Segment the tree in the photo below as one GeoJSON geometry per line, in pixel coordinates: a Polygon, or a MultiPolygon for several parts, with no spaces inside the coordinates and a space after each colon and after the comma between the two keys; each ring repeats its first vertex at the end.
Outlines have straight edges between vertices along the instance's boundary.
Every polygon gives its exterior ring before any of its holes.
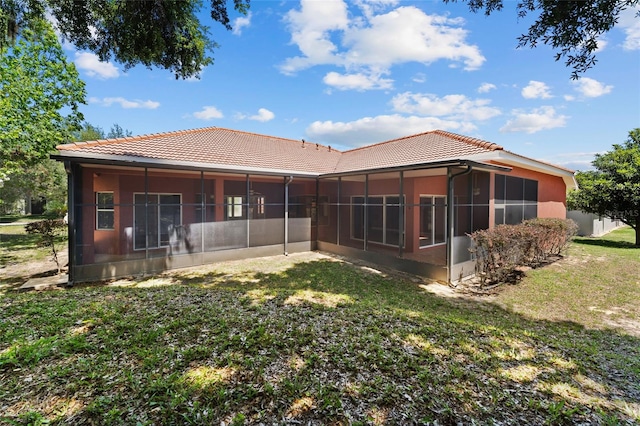
{"type": "Polygon", "coordinates": [[[98,126],[94,126],[86,121],[80,130],[74,132],[73,139],[75,141],[84,141],[104,139],[105,135],[104,130],[98,126]]]}
{"type": "Polygon", "coordinates": [[[30,28],[23,30],[15,43],[11,47],[5,46],[0,55],[0,174],[5,176],[12,171],[30,167],[47,158],[57,145],[70,140],[74,131],[79,129],[83,117],[79,110],[79,105],[85,103],[85,85],[80,79],[74,64],[68,61],[50,24],[45,20],[33,21],[30,28]]]}
{"type": "MultiPolygon", "coordinates": [[[[112,58],[130,68],[138,64],[160,67],[174,72],[176,78],[187,78],[198,75],[202,69],[213,61],[207,53],[218,45],[210,39],[209,28],[201,24],[196,15],[202,4],[200,0],[159,0],[151,1],[105,0],[79,1],[65,0],[0,0],[0,22],[4,33],[0,40],[6,44],[23,28],[29,28],[33,22],[44,18],[48,12],[57,22],[57,27],[63,37],[80,49],[85,49],[97,54],[101,61],[108,61],[112,58]]],[[[210,0],[210,15],[213,20],[220,23],[227,29],[231,28],[225,0],[210,0]]],[[[250,0],[233,0],[235,10],[243,14],[247,14],[250,0]]]]}
{"type": "Polygon", "coordinates": [[[107,138],[120,138],[132,136],[132,132],[128,130],[124,129],[116,123],[111,127],[111,128],[108,134],[107,133],[107,138]]]}
{"type": "Polygon", "coordinates": [[[579,189],[569,193],[568,200],[569,208],[618,219],[635,229],[635,245],[640,247],[640,127],[629,132],[628,138],[623,145],[614,144],[612,150],[604,154],[598,154],[592,163],[596,170],[592,171],[581,172],[576,175],[579,189]]]}
{"type": "Polygon", "coordinates": [[[45,160],[30,167],[16,170],[7,176],[0,188],[0,211],[7,213],[12,213],[16,211],[18,202],[24,200],[27,213],[30,213],[29,206],[32,199],[46,199],[45,212],[48,216],[57,217],[63,217],[66,211],[67,185],[67,177],[62,163],[50,160],[45,160]]]}
{"type": "Polygon", "coordinates": [[[46,219],[39,221],[30,223],[25,225],[25,229],[28,234],[38,236],[38,246],[48,248],[51,250],[52,257],[56,264],[58,274],[60,274],[62,269],[58,255],[59,250],[56,246],[65,234],[67,226],[62,219],[46,219]]]}
{"type": "Polygon", "coordinates": [[[95,126],[87,122],[85,122],[79,131],[74,132],[73,139],[75,141],[88,141],[109,138],[120,138],[132,136],[132,132],[127,129],[123,129],[118,123],[114,123],[111,127],[108,133],[105,134],[104,130],[100,126],[95,126]]]}
{"type": "MultiPolygon", "coordinates": [[[[594,66],[596,61],[595,54],[598,48],[598,41],[599,37],[611,30],[615,25],[621,12],[626,9],[631,8],[639,4],[639,0],[520,0],[517,5],[518,18],[523,18],[527,15],[537,13],[536,21],[529,27],[528,33],[518,36],[518,47],[524,47],[529,46],[534,49],[539,43],[550,45],[556,52],[555,61],[565,58],[565,64],[573,68],[572,78],[576,79],[587,70],[594,66]]],[[[488,15],[503,8],[503,0],[443,0],[447,3],[460,1],[466,2],[473,13],[483,11],[488,15]]]]}

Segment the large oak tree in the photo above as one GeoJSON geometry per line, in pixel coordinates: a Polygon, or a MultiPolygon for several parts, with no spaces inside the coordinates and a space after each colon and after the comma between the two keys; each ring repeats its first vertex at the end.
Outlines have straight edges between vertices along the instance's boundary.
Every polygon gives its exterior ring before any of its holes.
{"type": "MultiPolygon", "coordinates": [[[[617,23],[620,14],[623,10],[634,8],[639,4],[639,0],[518,0],[517,9],[518,18],[523,18],[530,15],[535,17],[534,23],[529,27],[528,32],[518,36],[518,47],[535,47],[540,43],[551,46],[554,50],[556,60],[564,59],[567,66],[572,68],[572,78],[576,79],[587,70],[595,65],[596,59],[595,54],[598,48],[598,39],[613,28],[617,23]]],[[[483,12],[488,15],[503,8],[505,0],[443,0],[447,2],[466,2],[472,12],[483,12]]]]}
{"type": "MultiPolygon", "coordinates": [[[[156,0],[152,1],[110,0],[0,0],[0,23],[3,33],[0,42],[6,44],[22,30],[30,27],[32,23],[49,16],[55,19],[57,28],[63,38],[81,49],[92,51],[103,61],[114,60],[129,68],[139,64],[164,68],[173,72],[177,78],[187,78],[197,76],[204,67],[213,62],[209,52],[217,45],[210,37],[209,28],[201,23],[196,15],[202,6],[201,0],[156,0]]],[[[226,0],[210,0],[210,17],[227,28],[231,29],[226,0]]],[[[234,9],[245,15],[249,7],[249,0],[233,0],[234,9]]]]}
{"type": "Polygon", "coordinates": [[[74,64],[68,60],[50,24],[45,20],[31,22],[30,27],[23,30],[15,43],[0,50],[0,179],[13,171],[29,167],[46,159],[58,144],[72,140],[74,131],[80,128],[83,117],[78,107],[85,102],[85,86],[79,76],[74,64]]]}

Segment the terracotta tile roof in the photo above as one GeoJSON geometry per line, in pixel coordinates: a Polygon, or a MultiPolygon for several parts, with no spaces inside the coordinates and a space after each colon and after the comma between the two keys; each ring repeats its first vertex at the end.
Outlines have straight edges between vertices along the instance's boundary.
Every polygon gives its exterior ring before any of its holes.
{"type": "Polygon", "coordinates": [[[342,152],[323,145],[215,127],[148,135],[65,144],[56,148],[63,153],[70,151],[81,152],[83,157],[95,155],[121,156],[169,161],[176,161],[251,168],[273,169],[315,173],[335,173],[419,164],[450,159],[463,159],[469,156],[504,149],[497,144],[448,132],[437,130],[401,138],[342,152]]]}
{"type": "Polygon", "coordinates": [[[425,163],[449,159],[463,159],[469,156],[503,149],[502,147],[494,143],[439,130],[428,132],[392,140],[347,151],[342,154],[336,168],[336,173],[351,171],[400,166],[425,163]]]}
{"type": "Polygon", "coordinates": [[[58,151],[80,151],[89,158],[93,154],[135,157],[142,159],[155,159],[173,161],[185,161],[215,165],[273,169],[317,173],[328,173],[334,170],[341,153],[326,146],[311,143],[251,133],[215,127],[123,138],[71,143],[58,146],[58,151]]]}

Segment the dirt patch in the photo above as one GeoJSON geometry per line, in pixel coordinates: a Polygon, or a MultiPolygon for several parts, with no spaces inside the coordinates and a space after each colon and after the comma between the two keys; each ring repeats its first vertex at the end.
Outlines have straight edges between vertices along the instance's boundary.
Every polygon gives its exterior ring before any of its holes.
{"type": "MultiPolygon", "coordinates": [[[[18,288],[32,278],[39,278],[56,275],[58,273],[57,266],[51,255],[46,258],[41,260],[31,260],[27,262],[12,263],[0,266],[0,292],[12,289],[18,288]]],[[[68,253],[66,248],[58,253],[58,259],[63,267],[61,273],[67,273],[68,257],[68,253]]]]}

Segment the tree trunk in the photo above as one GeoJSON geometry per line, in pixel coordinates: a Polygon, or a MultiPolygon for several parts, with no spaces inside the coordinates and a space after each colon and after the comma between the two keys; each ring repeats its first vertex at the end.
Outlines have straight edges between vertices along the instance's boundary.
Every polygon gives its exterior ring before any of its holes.
{"type": "Polygon", "coordinates": [[[638,218],[636,219],[635,232],[635,246],[636,246],[640,247],[640,218],[638,218]]]}

